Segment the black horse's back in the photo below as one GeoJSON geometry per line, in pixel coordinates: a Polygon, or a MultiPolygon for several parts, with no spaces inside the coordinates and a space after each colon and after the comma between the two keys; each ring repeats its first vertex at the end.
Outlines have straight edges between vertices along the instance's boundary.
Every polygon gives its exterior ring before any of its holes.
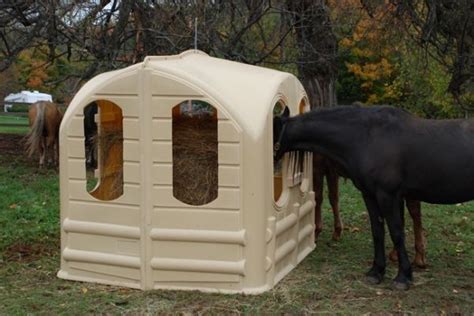
{"type": "Polygon", "coordinates": [[[417,119],[403,138],[404,179],[404,186],[409,196],[428,203],[445,204],[459,203],[474,199],[474,191],[468,188],[474,186],[474,120],[435,120],[417,119]]]}

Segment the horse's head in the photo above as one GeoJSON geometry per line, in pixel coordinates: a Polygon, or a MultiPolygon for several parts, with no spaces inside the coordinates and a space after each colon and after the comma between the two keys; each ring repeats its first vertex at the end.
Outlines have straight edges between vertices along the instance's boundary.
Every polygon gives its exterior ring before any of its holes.
{"type": "Polygon", "coordinates": [[[286,140],[286,136],[285,132],[289,115],[289,110],[286,106],[284,112],[279,116],[275,116],[273,119],[273,154],[275,162],[279,161],[287,150],[288,148],[288,143],[286,140]]]}

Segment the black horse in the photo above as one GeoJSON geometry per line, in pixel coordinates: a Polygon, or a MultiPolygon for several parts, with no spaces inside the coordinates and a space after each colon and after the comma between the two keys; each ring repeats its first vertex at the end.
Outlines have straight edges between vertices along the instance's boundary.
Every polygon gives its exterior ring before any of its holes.
{"type": "Polygon", "coordinates": [[[372,283],[380,283],[384,277],[386,262],[384,247],[384,221],[386,221],[394,246],[397,250],[399,261],[398,273],[394,280],[394,288],[407,289],[412,279],[412,269],[406,252],[402,218],[404,198],[438,204],[450,204],[474,200],[474,120],[430,120],[418,118],[403,110],[387,107],[334,107],[310,112],[290,118],[287,110],[282,116],[274,118],[274,158],[279,161],[285,152],[300,150],[320,153],[334,160],[362,193],[369,214],[374,245],[374,259],[372,267],[367,274],[368,281],[372,283]]]}

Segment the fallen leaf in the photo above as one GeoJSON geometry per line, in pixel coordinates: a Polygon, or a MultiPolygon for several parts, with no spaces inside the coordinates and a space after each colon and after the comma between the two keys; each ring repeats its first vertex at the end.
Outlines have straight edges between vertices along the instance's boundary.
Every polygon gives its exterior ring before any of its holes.
{"type": "Polygon", "coordinates": [[[360,230],[360,228],[356,227],[352,227],[350,230],[351,233],[359,232],[360,230]]]}
{"type": "Polygon", "coordinates": [[[17,208],[17,204],[12,204],[8,207],[11,209],[16,209],[17,208]]]}
{"type": "Polygon", "coordinates": [[[83,287],[84,288],[81,288],[82,293],[85,294],[88,292],[88,289],[83,287]]]}
{"type": "Polygon", "coordinates": [[[459,291],[455,289],[451,290],[454,291],[452,292],[456,294],[459,293],[459,291]]]}

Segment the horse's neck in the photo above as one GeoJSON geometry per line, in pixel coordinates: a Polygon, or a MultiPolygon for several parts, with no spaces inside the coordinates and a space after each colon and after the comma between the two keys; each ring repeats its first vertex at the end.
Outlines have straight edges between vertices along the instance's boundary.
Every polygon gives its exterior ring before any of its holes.
{"type": "Polygon", "coordinates": [[[295,120],[288,123],[288,141],[290,146],[290,150],[308,151],[322,154],[336,161],[346,168],[348,166],[347,155],[356,142],[354,133],[351,133],[350,125],[333,123],[326,123],[309,120],[295,120]]]}

